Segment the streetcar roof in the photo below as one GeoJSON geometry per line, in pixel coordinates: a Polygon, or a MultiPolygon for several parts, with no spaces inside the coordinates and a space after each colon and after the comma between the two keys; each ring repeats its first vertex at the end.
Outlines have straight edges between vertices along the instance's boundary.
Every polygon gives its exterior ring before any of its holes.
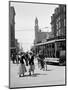
{"type": "Polygon", "coordinates": [[[43,43],[39,43],[34,45],[37,46],[46,44],[53,43],[59,41],[63,41],[67,39],[57,39],[55,40],[47,41],[43,43]]]}

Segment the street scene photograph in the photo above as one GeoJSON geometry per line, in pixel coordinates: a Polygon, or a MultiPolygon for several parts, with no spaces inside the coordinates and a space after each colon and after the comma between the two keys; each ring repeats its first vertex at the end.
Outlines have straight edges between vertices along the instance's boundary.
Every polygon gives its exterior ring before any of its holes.
{"type": "Polygon", "coordinates": [[[41,3],[23,2],[9,1],[9,88],[19,88],[30,87],[53,86],[57,86],[66,85],[66,5],[64,4],[51,4],[41,3]]]}

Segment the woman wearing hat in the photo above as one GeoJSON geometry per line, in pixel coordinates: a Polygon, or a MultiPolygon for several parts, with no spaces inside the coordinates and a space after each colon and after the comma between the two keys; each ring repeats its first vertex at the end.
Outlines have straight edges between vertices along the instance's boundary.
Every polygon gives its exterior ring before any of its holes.
{"type": "Polygon", "coordinates": [[[30,66],[29,70],[29,74],[30,76],[32,71],[34,75],[35,64],[34,66],[34,56],[32,52],[30,52],[29,58],[30,56],[29,63],[30,66]]]}
{"type": "Polygon", "coordinates": [[[19,71],[19,76],[20,78],[23,74],[23,77],[26,71],[25,62],[24,61],[25,57],[24,54],[21,54],[20,64],[19,71]]]}
{"type": "Polygon", "coordinates": [[[45,65],[44,61],[44,57],[42,49],[40,52],[39,50],[39,56],[38,54],[39,61],[41,65],[41,69],[45,70],[45,68],[44,63],[45,65]]]}

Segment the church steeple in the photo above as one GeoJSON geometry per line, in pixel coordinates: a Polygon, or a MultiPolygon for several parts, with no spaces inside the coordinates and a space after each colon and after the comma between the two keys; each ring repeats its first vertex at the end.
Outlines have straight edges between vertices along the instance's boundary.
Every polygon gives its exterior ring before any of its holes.
{"type": "Polygon", "coordinates": [[[38,26],[38,20],[36,16],[35,22],[35,26],[38,26]]]}

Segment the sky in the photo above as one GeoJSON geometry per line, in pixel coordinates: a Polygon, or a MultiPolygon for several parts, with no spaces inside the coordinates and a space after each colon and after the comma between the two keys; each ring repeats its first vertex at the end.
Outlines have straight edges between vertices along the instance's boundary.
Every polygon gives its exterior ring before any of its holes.
{"type": "Polygon", "coordinates": [[[42,31],[48,32],[46,31],[51,31],[51,26],[50,21],[51,23],[51,17],[54,12],[54,10],[57,6],[58,8],[58,5],[46,4],[41,4],[27,3],[21,3],[11,2],[11,6],[14,6],[15,12],[16,13],[15,18],[15,38],[17,38],[19,43],[21,44],[24,50],[25,51],[29,50],[32,45],[33,45],[35,37],[35,32],[34,28],[35,24],[35,19],[37,16],[38,20],[38,24],[40,29],[42,29],[42,31]],[[43,27],[48,27],[48,29],[46,29],[43,27]]]}

